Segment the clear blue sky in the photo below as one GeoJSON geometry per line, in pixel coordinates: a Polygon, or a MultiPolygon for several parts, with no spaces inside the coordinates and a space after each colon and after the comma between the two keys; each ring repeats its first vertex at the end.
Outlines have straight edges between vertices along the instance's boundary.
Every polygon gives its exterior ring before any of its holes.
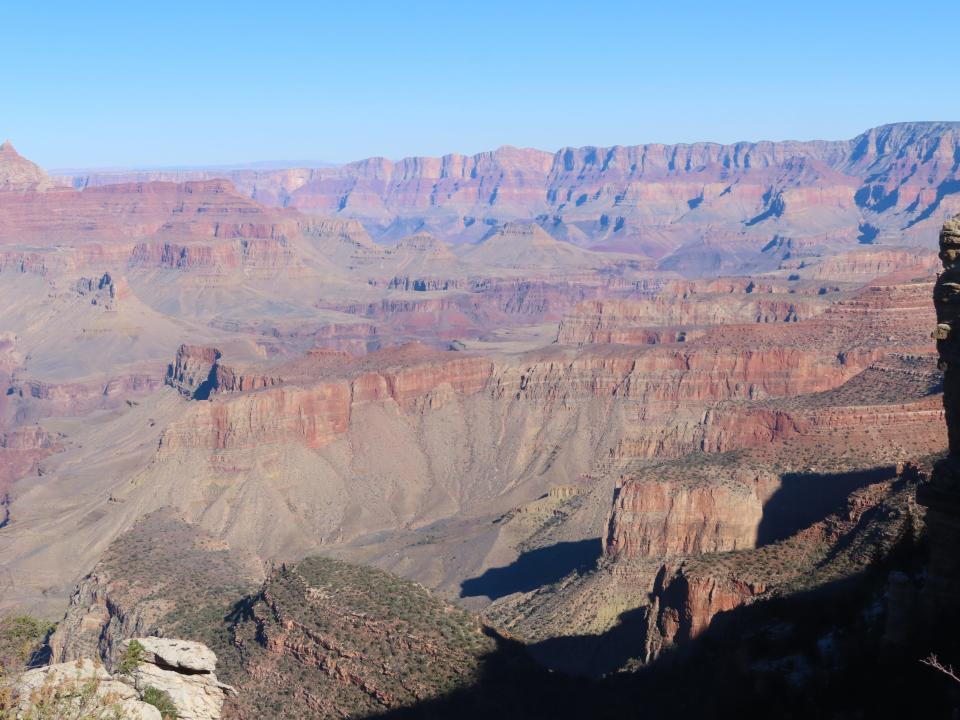
{"type": "Polygon", "coordinates": [[[309,159],[339,162],[366,157],[475,152],[507,144],[554,150],[563,146],[772,139],[846,138],[879,123],[919,119],[960,119],[959,1],[863,2],[858,0],[729,2],[488,1],[484,2],[282,2],[150,2],[50,2],[6,0],[0,4],[0,138],[9,137],[22,153],[46,166],[159,166],[309,159]]]}

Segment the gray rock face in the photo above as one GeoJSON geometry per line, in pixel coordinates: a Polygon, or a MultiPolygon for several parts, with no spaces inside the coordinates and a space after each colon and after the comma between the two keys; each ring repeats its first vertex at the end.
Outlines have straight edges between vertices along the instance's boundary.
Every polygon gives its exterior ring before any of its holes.
{"type": "Polygon", "coordinates": [[[98,657],[109,665],[117,660],[123,639],[147,635],[158,630],[148,604],[132,605],[120,602],[112,595],[110,577],[94,571],[79,583],[72,597],[65,617],[58,625],[50,640],[53,661],[63,663],[87,657],[98,657]]]}

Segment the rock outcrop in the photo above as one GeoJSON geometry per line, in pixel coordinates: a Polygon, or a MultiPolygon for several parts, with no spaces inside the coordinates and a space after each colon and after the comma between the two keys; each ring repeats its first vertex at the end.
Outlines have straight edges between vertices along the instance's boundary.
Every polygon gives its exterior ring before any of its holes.
{"type": "Polygon", "coordinates": [[[130,295],[129,287],[123,278],[116,280],[108,273],[104,273],[101,277],[97,278],[82,277],[76,284],[76,292],[81,296],[89,298],[91,304],[98,306],[106,310],[114,311],[118,310],[123,299],[130,295]]]}
{"type": "Polygon", "coordinates": [[[175,388],[182,394],[188,397],[198,399],[207,399],[211,393],[217,389],[217,364],[221,357],[221,353],[219,349],[212,347],[182,345],[178,349],[173,364],[169,365],[165,380],[167,384],[175,388]]]}
{"type": "Polygon", "coordinates": [[[68,709],[77,712],[79,717],[107,720],[117,711],[127,720],[160,720],[161,714],[153,703],[159,695],[165,695],[176,709],[177,716],[183,720],[219,720],[226,695],[236,693],[235,689],[219,681],[215,673],[217,658],[211,650],[201,643],[185,640],[151,637],[142,637],[127,641],[121,649],[126,650],[133,644],[137,652],[129,652],[133,666],[111,674],[99,661],[86,658],[51,665],[28,671],[15,681],[14,690],[22,714],[36,712],[47,689],[56,700],[56,707],[45,707],[44,717],[61,717],[68,709]]]}
{"type": "Polygon", "coordinates": [[[219,681],[215,673],[217,659],[215,654],[203,644],[185,640],[151,637],[130,639],[124,649],[129,648],[131,643],[138,643],[144,649],[144,659],[130,672],[129,681],[142,697],[149,688],[161,691],[169,697],[182,720],[219,720],[226,695],[237,693],[234,688],[219,681]]]}
{"type": "Polygon", "coordinates": [[[649,615],[656,627],[649,630],[648,641],[649,660],[655,658],[659,650],[667,645],[691,641],[706,630],[716,615],[740,607],[765,591],[767,587],[761,582],[746,582],[736,578],[698,575],[664,565],[661,569],[654,584],[649,615]]]}
{"type": "MultiPolygon", "coordinates": [[[[161,720],[161,714],[157,708],[141,700],[141,693],[122,680],[112,675],[98,662],[85,658],[77,661],[51,665],[28,671],[18,678],[14,684],[13,691],[18,703],[18,718],[49,717],[53,718],[70,717],[80,717],[95,720],[107,720],[119,716],[127,720],[161,720]]],[[[210,715],[210,720],[220,717],[210,715]]]]}
{"type": "Polygon", "coordinates": [[[613,507],[604,546],[607,554],[628,557],[659,557],[720,552],[754,547],[763,513],[763,502],[777,484],[777,477],[771,473],[765,477],[749,478],[742,482],[687,487],[675,482],[660,482],[653,478],[630,482],[614,491],[613,507]]]}
{"type": "Polygon", "coordinates": [[[927,507],[927,521],[930,544],[929,578],[923,593],[929,619],[944,622],[954,615],[960,596],[960,558],[956,552],[960,542],[960,215],[944,223],[939,237],[940,253],[943,271],[938,277],[933,294],[937,325],[933,332],[939,356],[939,366],[943,373],[943,397],[948,443],[948,456],[936,465],[929,483],[922,485],[918,494],[918,501],[927,507]]]}

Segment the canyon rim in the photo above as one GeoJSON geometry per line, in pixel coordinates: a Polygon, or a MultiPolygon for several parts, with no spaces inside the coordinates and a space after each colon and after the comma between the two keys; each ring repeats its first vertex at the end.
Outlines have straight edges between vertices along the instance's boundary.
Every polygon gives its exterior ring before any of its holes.
{"type": "Polygon", "coordinates": [[[953,58],[932,31],[960,20],[955,7],[918,7],[897,23],[881,8],[811,7],[680,8],[492,2],[489,7],[402,4],[124,7],[108,2],[41,12],[16,3],[1,12],[10,77],[0,145],[0,720],[245,720],[285,718],[948,718],[960,713],[960,349],[960,121],[944,70],[953,58]],[[321,160],[245,162],[270,156],[321,160]]]}

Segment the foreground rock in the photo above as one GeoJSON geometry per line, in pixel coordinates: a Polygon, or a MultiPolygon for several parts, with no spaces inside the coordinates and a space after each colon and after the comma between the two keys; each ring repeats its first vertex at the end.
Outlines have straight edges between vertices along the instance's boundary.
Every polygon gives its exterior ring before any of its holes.
{"type": "Polygon", "coordinates": [[[17,718],[52,717],[63,717],[67,712],[73,716],[96,720],[119,717],[131,720],[161,720],[161,714],[156,707],[142,701],[137,690],[110,675],[102,665],[89,659],[84,659],[74,662],[57,664],[25,672],[14,685],[14,694],[17,699],[17,718]]]}
{"type": "Polygon", "coordinates": [[[176,709],[176,717],[182,720],[216,720],[220,719],[226,693],[236,694],[234,689],[218,680],[215,672],[217,657],[205,644],[192,641],[145,636],[123,643],[124,661],[137,663],[132,669],[115,666],[113,675],[98,661],[86,658],[30,670],[14,681],[12,689],[19,718],[51,717],[55,718],[74,717],[92,720],[161,720],[162,714],[155,703],[169,700],[176,709]]]}
{"type": "Polygon", "coordinates": [[[133,642],[138,642],[145,650],[145,658],[132,672],[130,677],[135,688],[142,696],[150,687],[166,693],[175,705],[181,720],[215,720],[220,717],[226,693],[235,693],[234,689],[230,686],[220,682],[214,672],[216,665],[216,655],[202,643],[184,640],[151,637],[132,640],[125,644],[125,648],[129,648],[133,642]]]}

